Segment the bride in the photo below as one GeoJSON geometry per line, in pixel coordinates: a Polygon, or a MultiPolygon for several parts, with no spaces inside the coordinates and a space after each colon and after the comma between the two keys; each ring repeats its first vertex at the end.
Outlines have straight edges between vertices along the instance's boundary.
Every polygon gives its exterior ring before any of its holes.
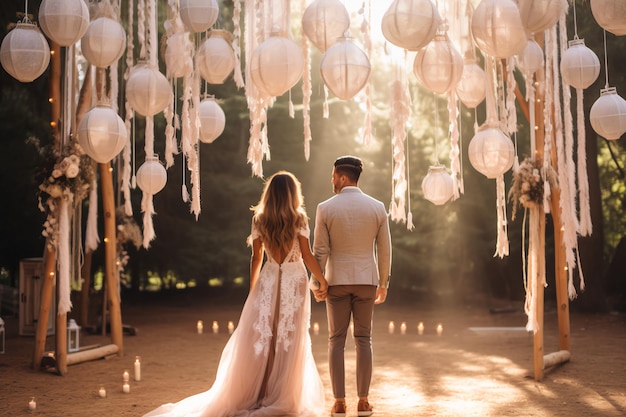
{"type": "Polygon", "coordinates": [[[254,212],[248,244],[252,246],[252,256],[250,268],[251,289],[242,311],[238,325],[222,352],[213,386],[207,391],[186,398],[176,403],[164,404],[143,417],[241,417],[282,416],[315,417],[324,414],[324,389],[312,353],[310,336],[308,331],[310,318],[310,296],[306,266],[320,283],[315,298],[323,299],[328,285],[320,268],[310,249],[308,220],[304,207],[300,183],[294,175],[285,171],[279,171],[268,179],[258,204],[252,208],[254,212]],[[265,253],[268,259],[263,263],[265,253]]]}

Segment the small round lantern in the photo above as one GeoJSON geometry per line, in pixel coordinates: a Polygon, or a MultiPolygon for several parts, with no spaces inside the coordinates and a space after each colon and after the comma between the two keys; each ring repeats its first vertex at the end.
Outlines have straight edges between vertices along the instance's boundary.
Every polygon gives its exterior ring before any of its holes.
{"type": "Polygon", "coordinates": [[[488,124],[482,126],[477,133],[471,140],[468,149],[468,154],[470,162],[476,170],[491,179],[495,178],[503,174],[512,167],[514,160],[514,146],[512,141],[494,124],[488,124]]]}
{"type": "Polygon", "coordinates": [[[79,350],[79,346],[80,328],[74,319],[70,319],[67,328],[67,352],[76,352],[79,350]]]}
{"type": "Polygon", "coordinates": [[[146,158],[145,162],[141,165],[137,171],[137,185],[145,194],[155,195],[165,187],[167,180],[167,173],[164,166],[160,162],[157,155],[154,155],[146,158]]]}
{"type": "Polygon", "coordinates": [[[323,53],[341,37],[343,37],[345,33],[350,27],[350,18],[345,6],[340,0],[314,0],[305,10],[302,17],[302,29],[309,40],[323,53]]]}
{"type": "Polygon", "coordinates": [[[198,107],[198,114],[200,121],[200,140],[204,143],[211,143],[224,132],[225,124],[225,113],[215,99],[211,98],[203,99],[198,107]]]}
{"type": "Polygon", "coordinates": [[[180,0],[180,4],[179,8],[180,12],[180,17],[187,29],[192,32],[203,32],[209,29],[217,20],[219,13],[219,9],[217,0],[180,0]]]}
{"type": "Polygon", "coordinates": [[[418,51],[414,61],[414,72],[420,83],[427,89],[436,93],[441,94],[453,90],[461,78],[463,70],[463,59],[458,51],[445,35],[436,35],[432,42],[418,51]]]}
{"type": "Polygon", "coordinates": [[[126,34],[124,29],[120,23],[113,19],[105,17],[100,17],[90,23],[82,39],[81,44],[82,53],[91,64],[99,68],[105,68],[111,65],[115,62],[123,55],[126,45],[126,34]]]}
{"type": "Polygon", "coordinates": [[[47,68],[50,60],[50,50],[46,39],[35,24],[25,22],[21,22],[5,36],[0,47],[0,61],[4,69],[13,77],[21,82],[31,82],[43,74],[47,68]]]}
{"type": "Polygon", "coordinates": [[[76,42],[83,36],[89,23],[89,11],[87,5],[84,0],[43,0],[40,5],[39,10],[39,24],[42,30],[48,37],[61,46],[65,47],[73,45],[76,42]]]}
{"type": "Polygon", "coordinates": [[[178,32],[169,37],[166,42],[166,47],[164,57],[168,78],[179,78],[191,73],[193,70],[193,60],[191,57],[193,54],[193,44],[189,38],[189,32],[178,32]]]}
{"type": "Polygon", "coordinates": [[[472,34],[477,45],[483,52],[497,58],[507,58],[521,52],[526,45],[527,41],[527,36],[526,31],[522,23],[519,10],[517,4],[511,0],[482,0],[476,8],[472,16],[471,27],[472,34]]]}
{"type": "Polygon", "coordinates": [[[164,75],[158,71],[158,69],[144,63],[140,63],[131,70],[126,87],[126,93],[127,99],[134,110],[140,114],[146,116],[152,116],[164,110],[170,102],[172,93],[170,88],[170,84],[164,75]]]}
{"type": "Polygon", "coordinates": [[[323,81],[332,93],[342,100],[348,100],[355,96],[366,84],[369,78],[371,67],[369,59],[366,53],[349,38],[340,38],[340,39],[325,52],[320,63],[320,70],[323,81]]]}
{"type": "Polygon", "coordinates": [[[591,0],[590,4],[592,13],[598,24],[604,29],[618,36],[626,35],[626,3],[622,0],[591,0]]]}
{"type": "Polygon", "coordinates": [[[211,36],[202,43],[196,55],[196,64],[201,76],[210,84],[222,84],[233,71],[235,63],[235,57],[233,49],[228,40],[230,33],[224,30],[211,30],[211,36]]]}
{"type": "Polygon", "coordinates": [[[568,42],[568,49],[561,55],[560,69],[563,80],[568,84],[579,89],[585,89],[592,85],[598,77],[600,72],[600,64],[598,56],[589,48],[585,46],[584,39],[576,39],[568,42]]]}
{"type": "Polygon", "coordinates": [[[250,64],[250,73],[252,81],[257,88],[262,92],[271,96],[279,96],[283,94],[296,84],[303,74],[304,68],[304,58],[301,50],[299,46],[289,39],[275,35],[271,36],[255,48],[252,54],[250,64]]]}
{"type": "Polygon", "coordinates": [[[527,43],[525,47],[521,53],[517,57],[517,66],[521,69],[524,74],[534,74],[538,70],[543,67],[544,63],[544,58],[543,51],[536,41],[532,39],[528,39],[527,43]]]}
{"type": "Polygon", "coordinates": [[[601,89],[601,95],[591,107],[589,116],[592,127],[597,134],[609,140],[615,140],[620,138],[626,131],[626,100],[617,94],[615,87],[601,89]]]}
{"type": "Polygon", "coordinates": [[[107,163],[117,156],[123,149],[126,143],[128,137],[126,127],[124,122],[121,118],[110,106],[99,104],[84,115],[79,123],[78,132],[79,143],[85,153],[98,163],[107,163]]]}
{"type": "Polygon", "coordinates": [[[422,182],[422,190],[425,198],[429,201],[436,205],[442,205],[452,198],[454,191],[453,179],[450,174],[446,171],[445,167],[441,165],[437,165],[429,167],[428,173],[422,182]]]}
{"type": "Polygon", "coordinates": [[[463,104],[469,108],[475,108],[486,98],[486,92],[487,78],[485,72],[476,62],[476,58],[465,58],[463,66],[462,75],[456,86],[456,93],[463,104]]]}
{"type": "Polygon", "coordinates": [[[441,21],[437,8],[431,0],[394,0],[385,13],[382,19],[381,26],[383,36],[391,43],[407,50],[416,51],[428,44],[434,37],[441,21]]]}
{"type": "Polygon", "coordinates": [[[522,23],[529,33],[539,33],[555,25],[568,7],[567,0],[517,0],[518,5],[520,12],[522,23]]]}

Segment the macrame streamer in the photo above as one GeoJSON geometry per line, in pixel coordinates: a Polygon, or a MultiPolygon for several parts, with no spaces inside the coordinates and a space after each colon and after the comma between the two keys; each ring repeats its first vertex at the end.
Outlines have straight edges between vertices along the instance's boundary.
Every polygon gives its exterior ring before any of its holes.
{"type": "Polygon", "coordinates": [[[461,188],[460,174],[461,172],[459,138],[460,138],[458,120],[458,105],[457,96],[454,90],[448,91],[448,105],[449,127],[449,132],[450,150],[449,154],[450,158],[450,168],[453,181],[453,195],[452,200],[457,200],[460,196],[461,188]]]}
{"type": "MultiPolygon", "coordinates": [[[[133,214],[130,189],[132,184],[131,173],[134,175],[131,162],[133,155],[131,151],[131,142],[134,141],[134,134],[132,139],[127,141],[122,153],[123,166],[122,175],[122,192],[124,203],[124,211],[127,216],[132,216],[133,214]]],[[[134,64],[134,36],[132,30],[127,30],[126,68],[124,74],[124,80],[127,81],[130,75],[130,71],[134,64]]],[[[134,112],[128,100],[125,100],[125,125],[130,138],[132,132],[131,127],[131,121],[134,115],[134,112]]],[[[134,20],[134,10],[132,2],[129,2],[128,9],[128,27],[132,29],[134,20]]]]}
{"type": "Polygon", "coordinates": [[[392,180],[392,197],[390,209],[390,213],[391,219],[397,222],[402,222],[406,221],[405,207],[406,203],[406,196],[410,194],[405,173],[407,169],[406,164],[407,164],[406,157],[404,150],[407,136],[406,126],[410,116],[411,103],[405,71],[403,71],[403,60],[397,59],[395,63],[394,74],[394,79],[391,86],[391,94],[390,123],[392,136],[391,140],[392,146],[393,169],[392,180]]]}
{"type": "Polygon", "coordinates": [[[69,212],[70,201],[66,198],[61,198],[59,209],[59,238],[57,256],[57,263],[58,271],[57,284],[59,287],[59,296],[58,315],[62,315],[70,311],[72,307],[70,295],[70,235],[69,212]]]}
{"type": "Polygon", "coordinates": [[[231,44],[233,48],[234,52],[235,60],[234,73],[233,75],[236,86],[239,88],[245,87],[241,69],[240,55],[241,53],[240,43],[241,35],[240,21],[241,17],[241,0],[234,0],[233,19],[233,34],[234,36],[231,44]]]}
{"type": "Polygon", "coordinates": [[[497,217],[497,226],[498,230],[497,235],[496,250],[494,256],[498,256],[502,258],[509,255],[508,226],[506,211],[506,201],[505,188],[504,175],[499,175],[496,179],[496,187],[497,195],[496,199],[497,217]]]}
{"type": "MultiPolygon", "coordinates": [[[[540,206],[535,206],[528,209],[525,209],[522,234],[523,237],[528,229],[529,242],[528,245],[528,258],[523,260],[524,264],[524,282],[526,293],[524,308],[528,318],[526,326],[527,330],[536,333],[540,327],[536,316],[537,308],[537,293],[538,285],[546,286],[545,263],[545,256],[544,252],[545,240],[543,230],[541,226],[541,218],[544,214],[540,206]],[[526,228],[526,224],[527,216],[529,220],[528,228],[526,228]]],[[[524,257],[525,245],[522,241],[522,250],[524,257]]]]}
{"type": "Polygon", "coordinates": [[[89,200],[89,207],[85,235],[85,248],[88,252],[92,252],[96,250],[100,241],[97,225],[98,209],[98,195],[97,180],[94,180],[91,185],[89,200]]]}

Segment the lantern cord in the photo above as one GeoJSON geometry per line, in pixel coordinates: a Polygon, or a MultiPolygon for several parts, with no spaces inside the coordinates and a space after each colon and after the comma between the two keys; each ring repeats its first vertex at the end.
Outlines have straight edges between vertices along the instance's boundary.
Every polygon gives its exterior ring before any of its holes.
{"type": "Polygon", "coordinates": [[[25,18],[28,19],[28,0],[25,0],[25,18]]]}
{"type": "Polygon", "coordinates": [[[406,141],[406,167],[407,199],[407,218],[406,222],[407,230],[412,231],[415,227],[413,223],[412,216],[411,205],[410,182],[410,167],[409,169],[410,162],[409,143],[409,139],[407,136],[406,141]]]}
{"type": "Polygon", "coordinates": [[[609,82],[608,67],[607,46],[606,35],[606,31],[607,30],[603,29],[603,33],[604,51],[604,57],[605,77],[605,88],[609,88],[609,82]]]}
{"type": "Polygon", "coordinates": [[[438,131],[439,123],[438,118],[439,120],[438,113],[438,98],[437,96],[434,92],[433,94],[435,102],[434,110],[435,112],[435,133],[434,137],[435,155],[435,161],[436,165],[440,164],[438,156],[439,155],[438,146],[438,139],[437,141],[438,136],[437,131],[438,131]]]}
{"type": "Polygon", "coordinates": [[[574,39],[578,39],[577,24],[576,6],[576,2],[574,0],[573,3],[573,8],[572,6],[573,11],[573,15],[574,31],[574,39]]]}

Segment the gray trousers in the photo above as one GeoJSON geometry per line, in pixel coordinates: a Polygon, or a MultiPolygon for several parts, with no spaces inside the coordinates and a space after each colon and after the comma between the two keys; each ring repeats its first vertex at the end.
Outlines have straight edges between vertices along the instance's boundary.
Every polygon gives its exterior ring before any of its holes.
{"type": "Polygon", "coordinates": [[[372,374],[372,342],[371,332],[374,302],[376,294],[376,286],[368,285],[340,285],[336,286],[329,286],[326,303],[329,331],[329,343],[328,348],[330,377],[335,398],[345,398],[345,366],[344,354],[346,337],[352,316],[354,326],[354,338],[356,350],[356,371],[358,396],[367,398],[372,374]]]}

